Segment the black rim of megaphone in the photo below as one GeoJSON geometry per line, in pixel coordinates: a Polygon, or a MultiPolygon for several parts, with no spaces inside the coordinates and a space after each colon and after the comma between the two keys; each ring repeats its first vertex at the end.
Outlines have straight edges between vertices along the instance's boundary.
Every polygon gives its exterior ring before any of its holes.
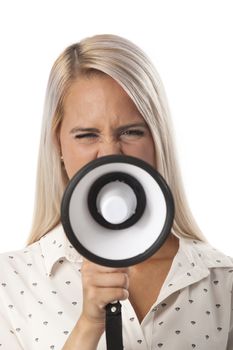
{"type": "Polygon", "coordinates": [[[128,267],[139,263],[151,257],[164,243],[170,234],[174,218],[175,207],[173,197],[170,189],[164,178],[160,174],[160,173],[149,164],[142,160],[131,156],[115,155],[109,155],[93,160],[81,168],[72,178],[69,182],[64,192],[61,204],[61,222],[68,239],[75,249],[85,258],[97,264],[110,267],[128,267]],[[140,168],[141,168],[150,174],[158,184],[165,198],[167,211],[166,219],[162,230],[160,234],[153,244],[145,251],[131,258],[115,260],[116,259],[107,259],[94,254],[83,246],[73,231],[70,220],[69,211],[69,205],[73,192],[77,185],[86,174],[97,167],[111,163],[124,163],[131,164],[140,168]]]}

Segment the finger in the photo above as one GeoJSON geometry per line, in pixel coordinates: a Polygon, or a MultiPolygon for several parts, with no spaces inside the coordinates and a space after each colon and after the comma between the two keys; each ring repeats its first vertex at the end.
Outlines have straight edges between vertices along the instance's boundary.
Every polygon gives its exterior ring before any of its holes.
{"type": "Polygon", "coordinates": [[[93,275],[88,275],[84,277],[84,282],[86,285],[90,285],[90,284],[97,287],[107,288],[111,287],[115,287],[127,289],[129,288],[129,278],[127,274],[125,273],[118,273],[114,272],[116,273],[97,273],[93,275]]]}
{"type": "Polygon", "coordinates": [[[84,259],[81,269],[81,271],[87,271],[85,270],[103,272],[109,273],[120,272],[127,273],[129,272],[129,268],[118,268],[108,267],[100,265],[94,263],[89,261],[89,260],[84,259]]]}
{"type": "Polygon", "coordinates": [[[89,292],[86,301],[90,304],[96,304],[99,308],[103,309],[107,304],[115,302],[117,300],[126,300],[129,296],[129,291],[123,288],[91,288],[93,289],[89,289],[89,292]]]}

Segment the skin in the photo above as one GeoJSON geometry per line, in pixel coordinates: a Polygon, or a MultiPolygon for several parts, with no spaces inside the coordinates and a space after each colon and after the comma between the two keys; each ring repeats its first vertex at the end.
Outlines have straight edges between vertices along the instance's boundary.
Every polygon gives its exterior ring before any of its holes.
{"type": "Polygon", "coordinates": [[[113,154],[122,154],[134,156],[145,160],[153,166],[155,166],[155,153],[153,140],[148,127],[143,118],[137,109],[133,102],[120,86],[112,79],[106,76],[102,77],[83,78],[76,81],[71,87],[69,93],[64,102],[64,116],[60,130],[60,136],[61,152],[63,156],[66,171],[69,178],[71,178],[77,170],[90,161],[102,156],[113,154]],[[84,131],[78,130],[90,128],[97,130],[84,131]],[[136,124],[139,126],[131,127],[128,126],[136,124]]]}
{"type": "MultiPolygon", "coordinates": [[[[92,160],[106,155],[119,154],[130,155],[144,160],[154,167],[156,166],[156,157],[154,143],[149,128],[133,102],[120,85],[111,78],[104,76],[80,77],[72,84],[64,101],[64,116],[59,131],[59,137],[60,151],[63,158],[65,170],[69,179],[83,166],[92,160]]],[[[83,300],[83,311],[63,350],[83,348],[90,350],[96,349],[99,339],[105,328],[105,306],[115,300],[124,300],[129,298],[140,321],[143,319],[158,295],[163,282],[169,270],[178,248],[177,241],[172,235],[157,253],[147,261],[130,268],[118,269],[102,267],[85,260],[82,266],[83,300]]]]}

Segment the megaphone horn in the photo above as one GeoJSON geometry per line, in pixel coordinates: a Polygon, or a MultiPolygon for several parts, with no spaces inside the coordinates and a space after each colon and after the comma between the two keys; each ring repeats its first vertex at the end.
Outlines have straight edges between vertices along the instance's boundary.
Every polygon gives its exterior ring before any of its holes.
{"type": "Polygon", "coordinates": [[[129,156],[117,155],[112,155],[99,158],[90,162],[75,174],[68,184],[63,196],[61,207],[61,221],[68,239],[81,255],[94,263],[111,267],[127,267],[142,262],[154,254],[162,245],[170,233],[174,217],[174,201],[170,190],[165,180],[152,166],[140,159],[129,156]]]}

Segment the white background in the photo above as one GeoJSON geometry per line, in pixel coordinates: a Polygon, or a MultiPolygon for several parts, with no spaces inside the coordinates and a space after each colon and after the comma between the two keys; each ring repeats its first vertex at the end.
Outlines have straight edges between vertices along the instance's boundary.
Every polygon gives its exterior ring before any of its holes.
{"type": "Polygon", "coordinates": [[[0,233],[0,252],[17,249],[24,246],[30,229],[33,205],[37,155],[44,96],[49,72],[54,61],[65,47],[87,36],[102,33],[111,33],[124,36],[142,47],[151,58],[159,72],[165,85],[172,114],[183,177],[190,205],[196,219],[205,235],[212,244],[226,253],[233,256],[232,236],[233,199],[233,125],[232,121],[233,117],[233,19],[232,1],[184,0],[139,1],[121,0],[75,1],[71,0],[23,1],[11,1],[0,2],[0,148],[1,152],[0,191],[1,228],[0,233]]]}

